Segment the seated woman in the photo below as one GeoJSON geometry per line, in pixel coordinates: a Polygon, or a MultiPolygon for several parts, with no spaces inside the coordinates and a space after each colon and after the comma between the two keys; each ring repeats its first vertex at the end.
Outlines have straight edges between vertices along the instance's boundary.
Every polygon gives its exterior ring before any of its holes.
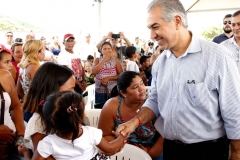
{"type": "Polygon", "coordinates": [[[7,49],[2,45],[0,43],[0,86],[2,90],[2,96],[0,96],[1,99],[4,99],[3,104],[1,102],[3,101],[0,101],[0,118],[1,116],[0,125],[0,159],[3,160],[7,159],[10,160],[21,160],[21,159],[18,155],[17,149],[14,143],[16,136],[24,136],[25,126],[24,127],[23,116],[23,111],[22,111],[20,102],[18,98],[14,80],[10,72],[13,66],[12,65],[11,61],[12,57],[11,55],[11,51],[7,49]],[[3,106],[4,103],[4,108],[3,106]]]}
{"type": "Polygon", "coordinates": [[[46,99],[46,97],[52,93],[54,93],[60,91],[74,91],[75,81],[75,77],[74,79],[73,73],[69,68],[55,64],[51,62],[47,62],[42,65],[41,66],[37,71],[30,86],[28,94],[26,96],[26,100],[23,105],[24,110],[29,112],[33,114],[33,115],[30,119],[27,125],[24,138],[28,140],[32,140],[33,144],[32,148],[34,152],[37,147],[38,142],[44,138],[46,136],[45,131],[45,126],[42,120],[43,116],[42,115],[41,105],[40,105],[42,101],[46,99]]]}
{"type": "Polygon", "coordinates": [[[13,67],[12,71],[12,75],[15,81],[15,84],[17,84],[19,73],[20,68],[19,68],[18,64],[19,64],[22,58],[23,54],[23,40],[20,38],[16,38],[12,46],[11,45],[12,55],[12,63],[14,67],[13,67]]]}
{"type": "MultiPolygon", "coordinates": [[[[44,59],[45,55],[45,50],[43,45],[41,41],[39,40],[29,40],[23,44],[23,56],[19,64],[17,65],[20,67],[19,76],[17,84],[17,92],[19,97],[24,100],[24,98],[28,91],[32,80],[36,72],[40,65],[40,61],[41,61],[44,59]]],[[[27,123],[28,121],[31,116],[25,113],[24,118],[24,119],[27,123]]]]}
{"type": "MultiPolygon", "coordinates": [[[[103,135],[108,141],[112,141],[115,137],[112,133],[112,131],[117,129],[119,125],[135,117],[141,108],[146,98],[146,92],[144,83],[139,74],[135,72],[131,71],[125,71],[119,75],[117,82],[117,87],[120,94],[116,97],[112,98],[106,102],[102,109],[98,124],[98,128],[102,129],[103,135]]],[[[154,160],[161,159],[161,154],[163,150],[163,139],[158,133],[154,127],[154,121],[150,121],[150,122],[137,128],[128,138],[126,142],[132,144],[141,148],[149,154],[154,160]]]]}

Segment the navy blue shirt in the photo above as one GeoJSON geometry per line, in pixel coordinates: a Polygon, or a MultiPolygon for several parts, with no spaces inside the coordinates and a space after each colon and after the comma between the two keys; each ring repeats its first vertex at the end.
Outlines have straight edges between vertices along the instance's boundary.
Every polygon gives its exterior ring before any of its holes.
{"type": "Polygon", "coordinates": [[[224,33],[220,35],[215,37],[213,40],[213,42],[220,44],[222,42],[228,39],[229,39],[224,33]]]}

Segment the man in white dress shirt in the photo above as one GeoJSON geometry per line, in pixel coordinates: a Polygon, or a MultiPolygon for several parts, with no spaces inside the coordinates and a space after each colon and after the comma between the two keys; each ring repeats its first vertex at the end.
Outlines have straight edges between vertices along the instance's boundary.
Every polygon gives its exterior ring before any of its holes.
{"type": "Polygon", "coordinates": [[[229,39],[222,42],[221,45],[223,45],[229,49],[234,54],[235,60],[236,63],[239,71],[240,73],[240,10],[237,11],[232,15],[231,22],[233,34],[233,37],[229,39]]]}
{"type": "MultiPolygon", "coordinates": [[[[240,160],[240,79],[240,75],[232,57],[230,57],[231,53],[228,49],[215,43],[206,41],[196,37],[187,29],[187,16],[183,6],[179,0],[153,0],[148,7],[148,12],[147,25],[150,30],[150,37],[158,42],[160,48],[163,52],[154,63],[152,69],[152,77],[151,92],[149,97],[145,102],[141,110],[134,118],[118,127],[117,131],[124,135],[134,132],[136,128],[149,121],[156,119],[155,127],[164,138],[163,155],[163,160],[228,160],[228,148],[229,144],[227,138],[231,140],[231,160],[240,160]]],[[[141,82],[135,85],[140,86],[141,82]]]]}

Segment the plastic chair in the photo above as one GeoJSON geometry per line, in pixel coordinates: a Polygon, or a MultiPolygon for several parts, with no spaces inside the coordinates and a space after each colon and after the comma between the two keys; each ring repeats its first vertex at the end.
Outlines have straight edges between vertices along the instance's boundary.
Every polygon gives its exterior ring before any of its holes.
{"type": "Polygon", "coordinates": [[[101,111],[101,109],[87,109],[85,110],[86,118],[86,125],[94,127],[98,128],[96,127],[98,127],[98,123],[101,111]]]}
{"type": "Polygon", "coordinates": [[[85,92],[88,92],[88,96],[87,96],[83,98],[86,106],[84,107],[87,109],[93,109],[94,108],[95,98],[95,84],[91,84],[93,85],[90,85],[87,87],[85,92]]]}
{"type": "Polygon", "coordinates": [[[124,160],[122,159],[127,160],[152,160],[152,158],[143,150],[133,145],[127,144],[125,144],[124,148],[119,152],[112,156],[110,156],[110,159],[113,160],[124,160]]]}

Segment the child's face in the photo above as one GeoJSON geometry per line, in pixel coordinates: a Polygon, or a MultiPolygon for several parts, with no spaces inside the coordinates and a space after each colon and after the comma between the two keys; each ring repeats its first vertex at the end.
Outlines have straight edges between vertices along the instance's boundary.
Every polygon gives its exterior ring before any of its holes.
{"type": "Polygon", "coordinates": [[[2,57],[0,61],[0,69],[4,69],[9,71],[12,72],[13,65],[12,64],[11,59],[12,61],[12,56],[8,53],[0,53],[2,54],[1,58],[2,57]]]}
{"type": "Polygon", "coordinates": [[[90,63],[89,62],[85,62],[85,64],[84,69],[89,72],[90,71],[92,70],[92,67],[90,63]]]}
{"type": "Polygon", "coordinates": [[[149,67],[150,65],[150,58],[148,58],[143,64],[144,66],[149,67]]]}

